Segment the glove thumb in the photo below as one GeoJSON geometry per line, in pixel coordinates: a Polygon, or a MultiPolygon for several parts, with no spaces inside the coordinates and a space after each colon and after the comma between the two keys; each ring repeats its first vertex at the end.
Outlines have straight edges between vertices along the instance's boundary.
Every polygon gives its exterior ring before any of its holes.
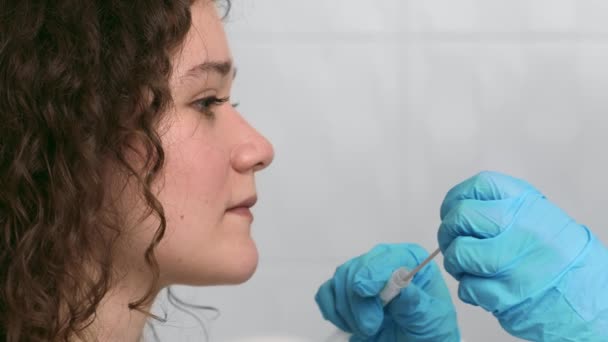
{"type": "Polygon", "coordinates": [[[451,302],[446,302],[432,297],[415,284],[411,283],[408,287],[404,288],[398,296],[386,306],[388,314],[405,335],[420,336],[430,336],[435,335],[440,331],[444,330],[448,320],[455,319],[455,313],[451,302]]]}
{"type": "Polygon", "coordinates": [[[429,342],[432,341],[460,341],[460,333],[457,324],[456,313],[450,299],[448,298],[437,298],[430,295],[415,284],[413,283],[407,287],[392,301],[386,307],[387,313],[392,319],[400,331],[401,340],[412,340],[429,342]]]}
{"type": "Polygon", "coordinates": [[[416,284],[412,283],[405,288],[401,290],[400,294],[391,301],[386,307],[388,313],[399,327],[408,329],[416,325],[426,326],[425,319],[431,309],[433,299],[416,285],[416,284]]]}
{"type": "Polygon", "coordinates": [[[387,280],[391,277],[392,269],[387,267],[375,268],[371,266],[367,266],[358,271],[354,278],[353,287],[353,291],[358,295],[364,298],[378,296],[381,291],[386,285],[387,280]]]}

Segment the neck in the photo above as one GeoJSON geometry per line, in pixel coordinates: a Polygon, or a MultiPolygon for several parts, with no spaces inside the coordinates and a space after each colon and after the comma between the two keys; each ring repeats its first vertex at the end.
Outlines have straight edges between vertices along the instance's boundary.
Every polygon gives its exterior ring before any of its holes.
{"type": "MultiPolygon", "coordinates": [[[[148,287],[151,282],[149,272],[141,272],[131,271],[125,276],[119,279],[119,283],[112,288],[101,301],[96,311],[96,316],[93,322],[85,331],[86,341],[111,342],[137,342],[142,341],[143,330],[149,317],[145,314],[137,310],[128,308],[129,303],[136,301],[142,298],[148,290],[148,287]]],[[[153,300],[149,304],[141,306],[141,310],[149,312],[152,305],[153,300]]],[[[153,291],[153,299],[156,297],[160,289],[153,291]]],[[[76,342],[82,342],[78,340],[76,342]]]]}

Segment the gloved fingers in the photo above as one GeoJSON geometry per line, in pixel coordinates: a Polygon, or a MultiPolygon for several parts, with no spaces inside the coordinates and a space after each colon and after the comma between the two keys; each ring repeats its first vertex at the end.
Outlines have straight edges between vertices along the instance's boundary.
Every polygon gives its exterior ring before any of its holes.
{"type": "Polygon", "coordinates": [[[388,340],[380,340],[375,337],[377,336],[368,337],[370,336],[362,336],[354,334],[350,336],[349,341],[350,342],[366,342],[385,341],[390,341],[388,340]]]}
{"type": "Polygon", "coordinates": [[[432,261],[414,276],[412,283],[419,287],[431,296],[440,300],[451,301],[451,297],[443,275],[439,267],[435,261],[432,261]]]}
{"type": "Polygon", "coordinates": [[[386,282],[390,277],[394,269],[400,267],[403,251],[397,248],[393,245],[383,244],[379,244],[374,247],[357,261],[359,265],[354,270],[352,277],[352,290],[358,295],[362,297],[374,297],[378,295],[386,282]]]}
{"type": "Polygon", "coordinates": [[[429,256],[429,252],[421,246],[417,244],[413,243],[406,243],[402,244],[397,245],[407,250],[412,259],[408,259],[408,266],[413,267],[417,266],[429,256]]]}
{"type": "MultiPolygon", "coordinates": [[[[450,298],[449,292],[437,263],[432,261],[424,267],[413,277],[412,282],[429,294],[434,297],[441,298],[450,298]]],[[[416,265],[408,265],[410,270],[416,267],[428,257],[429,253],[422,247],[416,244],[410,244],[409,249],[416,261],[416,265]]]]}
{"type": "MultiPolygon", "coordinates": [[[[354,292],[363,297],[377,297],[395,270],[400,267],[405,267],[412,270],[425,260],[429,255],[428,251],[417,244],[404,243],[402,244],[380,245],[374,248],[374,253],[369,252],[372,257],[365,261],[366,267],[361,267],[355,278],[354,292]]],[[[411,281],[431,295],[438,298],[450,298],[449,292],[443,278],[440,270],[436,263],[432,261],[416,274],[411,281]]]]}
{"type": "Polygon", "coordinates": [[[354,319],[356,325],[352,327],[354,332],[363,336],[374,336],[380,329],[384,320],[384,312],[382,309],[382,305],[379,300],[372,298],[364,298],[356,304],[357,307],[352,309],[354,319]]]}
{"type": "Polygon", "coordinates": [[[466,275],[472,275],[480,277],[491,277],[500,271],[501,266],[511,261],[511,259],[506,259],[502,253],[492,248],[495,246],[502,249],[500,245],[488,240],[481,240],[474,238],[465,236],[454,240],[443,255],[443,266],[448,273],[455,279],[459,281],[466,275]]]}
{"type": "MultiPolygon", "coordinates": [[[[399,329],[391,318],[388,318],[385,322],[382,329],[371,341],[378,342],[388,342],[407,341],[411,339],[405,339],[399,335],[399,329]]],[[[416,339],[412,339],[411,341],[417,341],[416,339]]]]}
{"type": "Polygon", "coordinates": [[[521,202],[518,198],[514,198],[496,201],[460,200],[453,206],[450,211],[443,219],[441,223],[437,234],[439,246],[444,254],[453,240],[462,236],[467,236],[482,239],[486,239],[496,237],[506,230],[511,224],[516,216],[521,202]]]}
{"type": "Polygon", "coordinates": [[[416,244],[402,243],[404,244],[381,244],[376,246],[367,254],[362,258],[360,262],[362,266],[358,267],[353,279],[353,291],[362,297],[377,297],[396,269],[400,267],[405,267],[411,270],[420,264],[430,254],[423,248],[416,244]]]}
{"type": "MultiPolygon", "coordinates": [[[[316,298],[324,317],[332,322],[343,330],[365,337],[377,334],[385,319],[384,312],[379,296],[380,291],[385,287],[386,283],[396,269],[403,266],[410,269],[414,268],[428,256],[428,252],[418,245],[412,244],[383,244],[375,247],[364,255],[354,258],[337,268],[333,278],[320,288],[316,298]]],[[[414,278],[414,282],[435,283],[437,276],[442,283],[443,281],[436,265],[429,265],[414,278]]]]}
{"type": "Polygon", "coordinates": [[[398,296],[393,299],[386,307],[387,312],[392,317],[396,324],[402,328],[407,328],[416,324],[420,321],[422,325],[426,324],[425,320],[425,316],[430,313],[432,298],[422,290],[415,284],[411,284],[405,288],[402,289],[398,296]]]}
{"type": "MultiPolygon", "coordinates": [[[[481,239],[465,236],[456,238],[443,253],[445,270],[459,281],[465,275],[471,275],[484,278],[490,278],[508,272],[522,263],[522,257],[534,255],[534,251],[540,251],[530,246],[540,247],[539,240],[543,242],[542,235],[536,232],[516,227],[512,229],[508,229],[498,236],[486,239],[481,239]]],[[[536,259],[530,261],[544,262],[536,259]]],[[[550,241],[551,236],[544,241],[550,241]]],[[[527,265],[535,264],[529,261],[527,265]]],[[[560,258],[556,256],[555,262],[560,258]]]]}
{"type": "Polygon", "coordinates": [[[514,303],[512,296],[517,296],[517,293],[513,293],[509,287],[512,285],[509,279],[499,279],[476,277],[478,276],[464,275],[459,282],[458,294],[459,298],[464,302],[472,305],[479,306],[487,311],[495,314],[508,308],[510,303],[514,303]]]}
{"type": "Polygon", "coordinates": [[[384,314],[382,305],[380,299],[376,296],[362,296],[357,293],[356,279],[361,270],[367,268],[365,263],[366,255],[353,259],[337,269],[334,279],[343,281],[343,288],[337,292],[340,296],[337,307],[342,316],[351,329],[354,334],[365,336],[373,336],[378,332],[384,319],[384,314]]]}
{"type": "MultiPolygon", "coordinates": [[[[353,287],[355,293],[362,297],[377,297],[397,268],[402,267],[412,270],[428,257],[429,254],[421,245],[405,243],[403,244],[381,245],[376,247],[376,251],[384,247],[384,253],[377,253],[365,261],[365,266],[361,267],[354,278],[353,287]]],[[[439,268],[434,261],[426,266],[415,275],[412,281],[425,290],[441,297],[449,295],[439,268]]]]}
{"type": "Polygon", "coordinates": [[[384,317],[382,306],[376,298],[362,298],[355,295],[349,298],[348,292],[344,289],[340,289],[336,277],[324,283],[318,291],[315,299],[324,318],[332,323],[342,330],[351,333],[358,334],[364,336],[374,336],[380,328],[384,317]]]}
{"type": "Polygon", "coordinates": [[[462,182],[449,190],[444,199],[440,211],[440,216],[442,220],[460,200],[469,199],[485,201],[509,199],[509,198],[518,197],[527,192],[539,192],[534,187],[525,181],[498,172],[484,171],[462,182]]]}
{"type": "MultiPolygon", "coordinates": [[[[458,280],[465,274],[483,277],[490,277],[502,272],[519,260],[522,256],[550,245],[557,241],[556,237],[572,220],[558,208],[546,200],[539,194],[527,193],[519,197],[497,201],[488,201],[462,200],[445,218],[441,224],[438,233],[439,244],[444,256],[444,269],[458,280]]],[[[561,252],[562,256],[566,254],[577,254],[580,249],[575,246],[585,245],[586,234],[577,233],[570,239],[573,248],[567,251],[561,252]]],[[[558,254],[555,260],[561,260],[558,254]]]]}
{"type": "Polygon", "coordinates": [[[350,299],[350,311],[353,318],[352,329],[354,333],[368,337],[376,335],[380,329],[384,320],[384,311],[380,300],[375,297],[361,297],[355,294],[350,299]]]}
{"type": "Polygon", "coordinates": [[[349,338],[349,342],[367,342],[371,339],[367,337],[362,337],[357,335],[351,335],[349,338]]]}
{"type": "Polygon", "coordinates": [[[379,294],[396,269],[402,266],[411,269],[415,268],[428,254],[422,247],[414,244],[383,244],[375,247],[365,255],[357,260],[358,267],[352,267],[349,276],[352,293],[350,300],[351,310],[356,327],[354,330],[359,331],[364,336],[373,336],[378,332],[382,325],[384,318],[384,313],[379,294]]]}
{"type": "Polygon", "coordinates": [[[456,314],[451,300],[438,299],[430,295],[414,284],[412,284],[401,291],[400,295],[387,305],[387,312],[393,320],[395,324],[405,336],[411,338],[434,337],[436,338],[444,333],[443,330],[448,331],[457,330],[456,326],[456,314]]]}
{"type": "MultiPolygon", "coordinates": [[[[367,283],[359,283],[358,274],[372,272],[368,266],[369,259],[380,258],[384,258],[391,255],[389,245],[385,246],[377,246],[367,253],[361,256],[352,259],[337,268],[333,278],[336,308],[336,310],[348,327],[350,332],[364,336],[371,336],[376,334],[381,325],[384,318],[384,314],[381,302],[377,296],[363,296],[358,293],[357,289],[362,288],[368,289],[372,286],[367,283]]],[[[384,279],[388,279],[389,275],[384,279]]]]}
{"type": "Polygon", "coordinates": [[[342,330],[348,332],[352,332],[350,326],[339,311],[337,305],[338,301],[336,297],[336,291],[334,283],[334,279],[330,279],[323,284],[319,289],[315,297],[315,300],[324,318],[332,323],[342,330]]]}

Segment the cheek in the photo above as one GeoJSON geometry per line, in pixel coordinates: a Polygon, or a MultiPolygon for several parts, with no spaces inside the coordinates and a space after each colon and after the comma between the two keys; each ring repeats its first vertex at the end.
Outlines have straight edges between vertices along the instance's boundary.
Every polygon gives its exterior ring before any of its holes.
{"type": "Polygon", "coordinates": [[[209,265],[204,264],[209,258],[206,251],[214,250],[214,246],[221,242],[220,233],[226,206],[231,196],[229,180],[230,166],[229,150],[200,138],[193,137],[188,141],[165,148],[166,158],[164,173],[164,185],[161,189],[159,199],[164,207],[167,224],[166,234],[157,249],[157,254],[161,269],[170,282],[191,283],[201,283],[197,277],[208,278],[207,274],[201,270],[208,269],[209,265]]]}
{"type": "Polygon", "coordinates": [[[227,182],[230,167],[229,154],[226,150],[214,145],[191,142],[185,144],[181,144],[180,148],[166,150],[166,158],[164,178],[164,187],[161,192],[161,200],[168,211],[179,215],[180,221],[189,221],[195,218],[208,220],[213,218],[217,219],[219,214],[223,214],[223,210],[230,194],[227,182]]]}

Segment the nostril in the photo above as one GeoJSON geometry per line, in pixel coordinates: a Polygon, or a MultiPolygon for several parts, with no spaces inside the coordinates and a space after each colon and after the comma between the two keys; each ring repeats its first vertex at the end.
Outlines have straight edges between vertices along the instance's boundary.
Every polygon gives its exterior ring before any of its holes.
{"type": "Polygon", "coordinates": [[[274,149],[272,145],[268,140],[264,139],[261,149],[262,153],[261,160],[256,167],[257,171],[258,171],[267,167],[271,164],[274,158],[274,149]]]}
{"type": "Polygon", "coordinates": [[[261,163],[256,164],[253,169],[254,171],[255,172],[265,169],[267,166],[268,165],[263,162],[259,162],[261,163]]]}

